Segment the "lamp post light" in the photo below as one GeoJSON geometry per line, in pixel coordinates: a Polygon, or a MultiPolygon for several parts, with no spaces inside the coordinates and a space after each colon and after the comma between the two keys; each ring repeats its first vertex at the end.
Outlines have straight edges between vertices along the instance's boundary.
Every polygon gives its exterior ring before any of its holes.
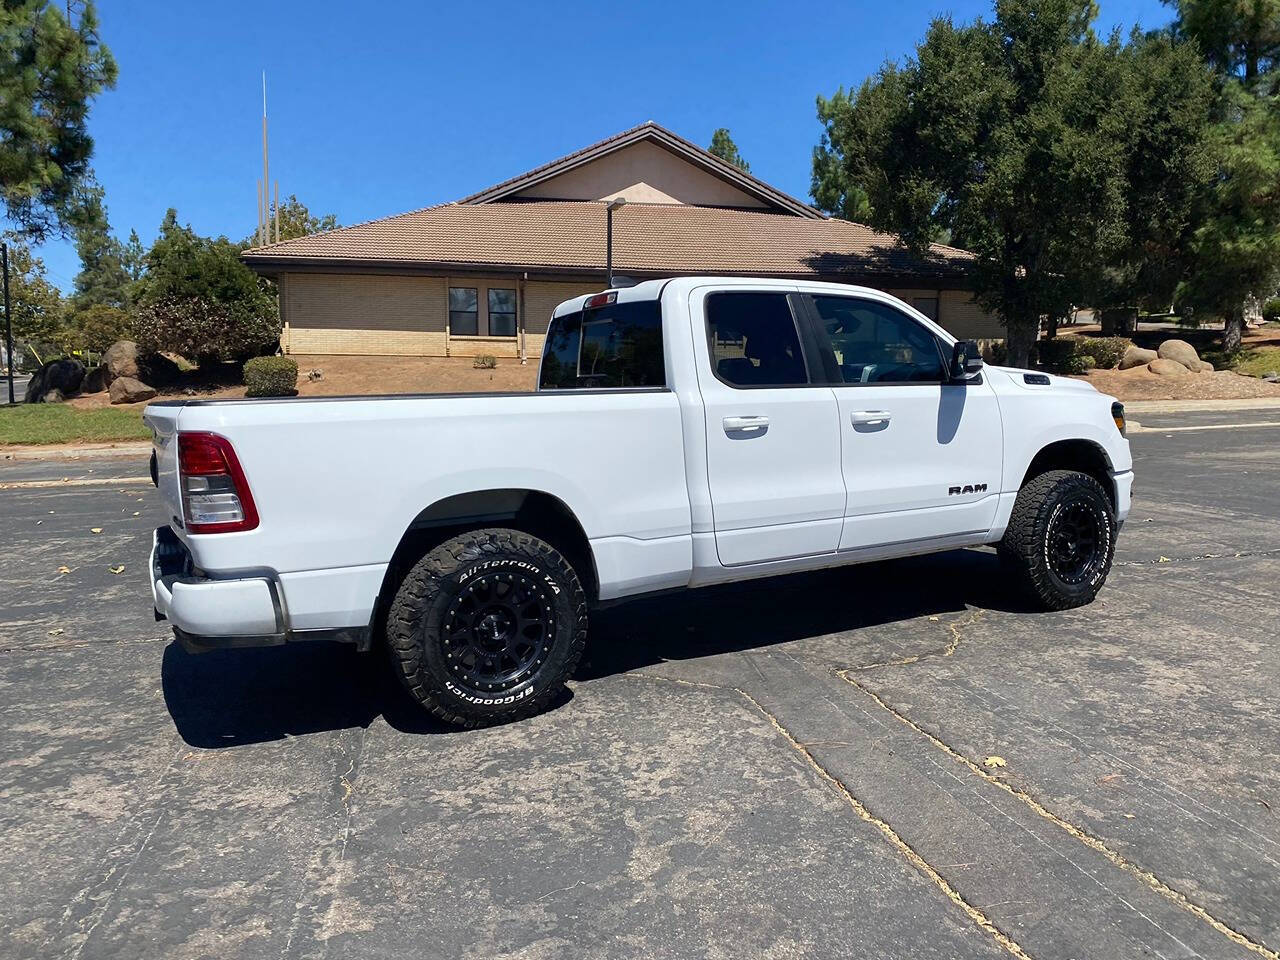
{"type": "Polygon", "coordinates": [[[619,196],[609,202],[606,208],[606,288],[610,290],[613,286],[612,253],[613,212],[626,204],[625,197],[619,196]]]}

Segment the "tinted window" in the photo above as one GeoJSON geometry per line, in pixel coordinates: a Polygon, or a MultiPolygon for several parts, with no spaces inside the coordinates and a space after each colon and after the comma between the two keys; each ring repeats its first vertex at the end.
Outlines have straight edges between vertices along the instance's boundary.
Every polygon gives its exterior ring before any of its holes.
{"type": "Polygon", "coordinates": [[[852,298],[816,296],[812,299],[823,327],[828,335],[843,382],[862,383],[938,382],[944,379],[942,361],[934,334],[911,318],[888,305],[879,302],[852,298]]]}
{"type": "Polygon", "coordinates": [[[774,386],[801,385],[809,382],[795,323],[785,293],[747,292],[726,292],[709,295],[706,302],[706,314],[708,345],[712,365],[718,379],[734,386],[774,386]]]}
{"type": "Polygon", "coordinates": [[[489,288],[487,292],[488,320],[488,335],[495,336],[512,337],[516,336],[516,291],[512,289],[489,288]]]}
{"type": "Polygon", "coordinates": [[[448,292],[450,333],[457,335],[478,335],[478,288],[470,288],[450,287],[448,292]]]}
{"type": "Polygon", "coordinates": [[[656,300],[618,303],[556,317],[551,322],[544,346],[539,385],[541,389],[646,387],[666,385],[660,307],[656,300]]]}

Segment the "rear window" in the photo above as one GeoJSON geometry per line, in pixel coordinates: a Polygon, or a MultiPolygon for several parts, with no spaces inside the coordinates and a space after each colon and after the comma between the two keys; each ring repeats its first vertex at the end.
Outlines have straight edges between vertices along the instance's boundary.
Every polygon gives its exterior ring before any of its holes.
{"type": "Polygon", "coordinates": [[[625,303],[616,303],[552,318],[544,346],[538,389],[575,389],[665,386],[665,374],[660,305],[656,299],[625,303]]]}

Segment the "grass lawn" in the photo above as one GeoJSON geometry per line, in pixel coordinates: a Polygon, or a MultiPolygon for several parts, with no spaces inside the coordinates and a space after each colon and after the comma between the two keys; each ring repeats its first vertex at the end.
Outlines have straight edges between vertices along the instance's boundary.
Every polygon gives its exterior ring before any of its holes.
{"type": "Polygon", "coordinates": [[[36,445],[78,442],[95,442],[146,439],[151,435],[142,422],[140,411],[107,407],[84,410],[60,404],[20,404],[13,406],[0,407],[0,445],[36,445]]]}
{"type": "Polygon", "coordinates": [[[1243,350],[1233,368],[1238,373],[1254,376],[1262,376],[1270,372],[1280,372],[1280,347],[1269,346],[1243,350]]]}

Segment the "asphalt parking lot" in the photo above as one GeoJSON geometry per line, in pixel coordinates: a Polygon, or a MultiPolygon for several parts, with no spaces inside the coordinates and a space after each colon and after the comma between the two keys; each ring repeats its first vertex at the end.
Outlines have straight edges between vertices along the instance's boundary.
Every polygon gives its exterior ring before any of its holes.
{"type": "Polygon", "coordinates": [[[0,596],[0,934],[8,957],[788,957],[1272,958],[1280,944],[1280,426],[1172,429],[1280,421],[1280,409],[1221,414],[1145,415],[1135,436],[1136,500],[1108,586],[1092,606],[1061,614],[1030,613],[1005,587],[992,552],[967,551],[633,602],[597,614],[587,658],[563,703],[546,715],[499,729],[454,733],[422,719],[390,683],[381,658],[316,644],[188,657],[152,618],[145,566],[152,528],[164,519],[141,463],[125,459],[0,464],[0,520],[6,535],[0,596]]]}

